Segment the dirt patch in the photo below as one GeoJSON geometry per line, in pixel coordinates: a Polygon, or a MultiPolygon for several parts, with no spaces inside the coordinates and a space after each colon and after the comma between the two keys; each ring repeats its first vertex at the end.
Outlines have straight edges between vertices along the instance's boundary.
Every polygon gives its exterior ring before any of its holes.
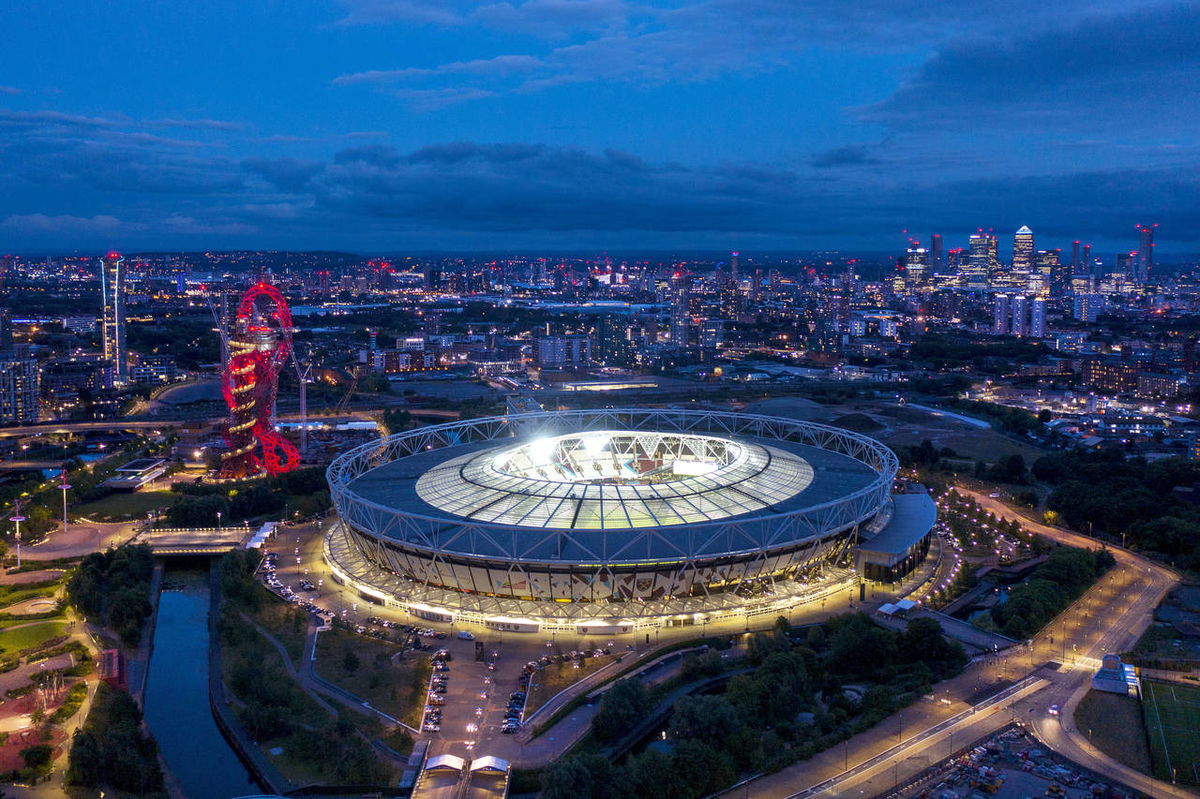
{"type": "Polygon", "coordinates": [[[834,419],[831,424],[837,427],[855,432],[869,434],[878,432],[884,429],[884,425],[867,415],[860,413],[851,413],[834,419]]]}

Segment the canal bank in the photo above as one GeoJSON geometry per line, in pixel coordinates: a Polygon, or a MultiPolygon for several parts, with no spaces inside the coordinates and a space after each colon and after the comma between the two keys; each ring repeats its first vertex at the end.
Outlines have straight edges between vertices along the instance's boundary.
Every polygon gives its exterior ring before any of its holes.
{"type": "Polygon", "coordinates": [[[210,717],[219,729],[230,750],[235,753],[244,769],[264,792],[280,795],[296,790],[297,786],[285,778],[269,760],[236,719],[230,706],[228,694],[222,677],[221,652],[218,624],[221,599],[220,576],[220,560],[213,560],[209,576],[209,595],[212,603],[208,613],[207,658],[208,668],[207,680],[210,717]]]}
{"type": "MultiPolygon", "coordinates": [[[[157,610],[142,701],[145,723],[157,741],[161,758],[167,768],[172,794],[181,793],[188,799],[227,799],[274,790],[273,786],[249,769],[219,725],[210,686],[214,666],[210,653],[214,650],[215,622],[211,622],[211,597],[208,575],[202,572],[185,572],[166,576],[167,589],[156,595],[157,610]]],[[[220,684],[219,659],[216,663],[216,683],[220,684]]]]}

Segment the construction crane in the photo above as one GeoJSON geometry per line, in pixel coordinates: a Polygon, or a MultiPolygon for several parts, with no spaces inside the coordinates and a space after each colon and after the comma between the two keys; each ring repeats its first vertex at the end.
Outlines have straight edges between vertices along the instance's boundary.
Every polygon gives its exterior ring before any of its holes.
{"type": "Polygon", "coordinates": [[[221,308],[219,313],[214,301],[212,293],[206,292],[205,297],[207,304],[214,321],[216,331],[219,335],[221,347],[221,364],[227,363],[229,356],[229,346],[227,316],[228,311],[225,291],[221,291],[219,296],[221,300],[221,308]]]}
{"type": "Polygon", "coordinates": [[[307,403],[307,385],[311,380],[312,369],[311,362],[306,362],[302,366],[296,354],[296,347],[292,347],[291,356],[299,384],[300,431],[300,450],[302,457],[307,456],[308,452],[307,403]]]}
{"type": "Polygon", "coordinates": [[[341,416],[345,411],[350,400],[357,389],[363,370],[361,366],[356,366],[351,369],[352,379],[349,388],[336,407],[334,413],[335,418],[341,416]]]}

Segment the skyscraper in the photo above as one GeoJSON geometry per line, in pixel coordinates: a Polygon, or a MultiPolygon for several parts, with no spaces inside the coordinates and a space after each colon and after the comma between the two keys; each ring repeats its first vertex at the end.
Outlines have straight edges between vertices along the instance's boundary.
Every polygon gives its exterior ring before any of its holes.
{"type": "Polygon", "coordinates": [[[1150,225],[1136,225],[1139,232],[1139,244],[1135,266],[1134,278],[1137,282],[1144,283],[1149,280],[1153,267],[1154,233],[1157,223],[1150,225]]]}
{"type": "Polygon", "coordinates": [[[1034,237],[1030,227],[1022,225],[1014,234],[1012,264],[1013,282],[1018,285],[1025,285],[1031,272],[1033,271],[1034,237]]]}
{"type": "Polygon", "coordinates": [[[913,246],[907,250],[904,262],[905,272],[904,281],[906,289],[911,290],[917,289],[927,281],[930,263],[929,253],[925,248],[913,246]]]}
{"type": "Polygon", "coordinates": [[[969,253],[964,266],[960,259],[960,275],[964,288],[971,290],[982,290],[988,288],[989,272],[989,237],[981,231],[969,236],[969,253]]]}
{"type": "Polygon", "coordinates": [[[1029,302],[1027,297],[1023,295],[1019,295],[1012,298],[1011,307],[1011,333],[1016,336],[1026,336],[1029,332],[1028,319],[1029,321],[1029,302]]]}
{"type": "Polygon", "coordinates": [[[998,236],[993,232],[989,230],[987,237],[988,272],[990,281],[995,282],[1000,277],[1002,269],[998,254],[998,236]]]}
{"type": "Polygon", "coordinates": [[[1097,276],[1096,271],[1096,266],[1092,259],[1092,246],[1090,243],[1083,245],[1081,259],[1082,273],[1097,276]]]}
{"type": "Polygon", "coordinates": [[[30,424],[38,421],[39,411],[39,372],[37,360],[29,353],[22,351],[0,353],[0,424],[30,424]]]}
{"type": "Polygon", "coordinates": [[[1072,256],[1071,261],[1072,275],[1075,275],[1083,273],[1082,266],[1079,240],[1075,240],[1072,245],[1072,256]]]}
{"type": "Polygon", "coordinates": [[[1035,298],[1031,301],[1030,308],[1030,316],[1029,335],[1034,338],[1044,338],[1046,335],[1046,300],[1043,298],[1035,298]]]}
{"type": "Polygon", "coordinates": [[[942,273],[944,265],[943,244],[942,235],[935,233],[931,235],[930,249],[929,247],[931,266],[936,273],[942,273]]]}
{"type": "Polygon", "coordinates": [[[125,262],[123,256],[115,252],[110,252],[101,259],[101,283],[103,307],[102,332],[104,357],[110,360],[113,366],[115,382],[120,385],[127,384],[129,374],[126,340],[125,275],[125,262]]]}
{"type": "Polygon", "coordinates": [[[1010,297],[1006,294],[996,294],[993,300],[993,319],[992,332],[996,335],[1003,335],[1008,332],[1010,324],[1010,297]]]}
{"type": "Polygon", "coordinates": [[[670,293],[671,305],[670,332],[671,344],[674,348],[681,349],[686,348],[688,343],[690,285],[690,275],[682,269],[676,269],[670,279],[670,293]]]}

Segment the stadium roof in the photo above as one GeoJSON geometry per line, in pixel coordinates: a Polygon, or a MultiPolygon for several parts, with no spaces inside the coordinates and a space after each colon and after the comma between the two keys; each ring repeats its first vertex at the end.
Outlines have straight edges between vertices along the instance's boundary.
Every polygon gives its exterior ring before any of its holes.
{"type": "MultiPolygon", "coordinates": [[[[415,509],[432,516],[448,516],[497,525],[545,529],[608,530],[674,526],[797,509],[831,501],[868,485],[878,476],[870,467],[846,455],[793,442],[773,441],[770,446],[751,440],[690,436],[691,447],[706,446],[712,459],[696,458],[688,446],[683,458],[661,457],[665,441],[678,450],[680,436],[651,432],[605,432],[588,434],[609,437],[604,449],[590,454],[582,444],[554,464],[533,465],[529,458],[538,459],[538,441],[498,447],[494,441],[455,449],[459,457],[449,458],[435,450],[379,466],[354,480],[350,489],[363,498],[394,507],[415,509]],[[658,479],[645,477],[651,464],[658,479]],[[660,454],[652,464],[648,454],[660,454]]],[[[570,445],[579,437],[565,436],[570,445]]]]}

